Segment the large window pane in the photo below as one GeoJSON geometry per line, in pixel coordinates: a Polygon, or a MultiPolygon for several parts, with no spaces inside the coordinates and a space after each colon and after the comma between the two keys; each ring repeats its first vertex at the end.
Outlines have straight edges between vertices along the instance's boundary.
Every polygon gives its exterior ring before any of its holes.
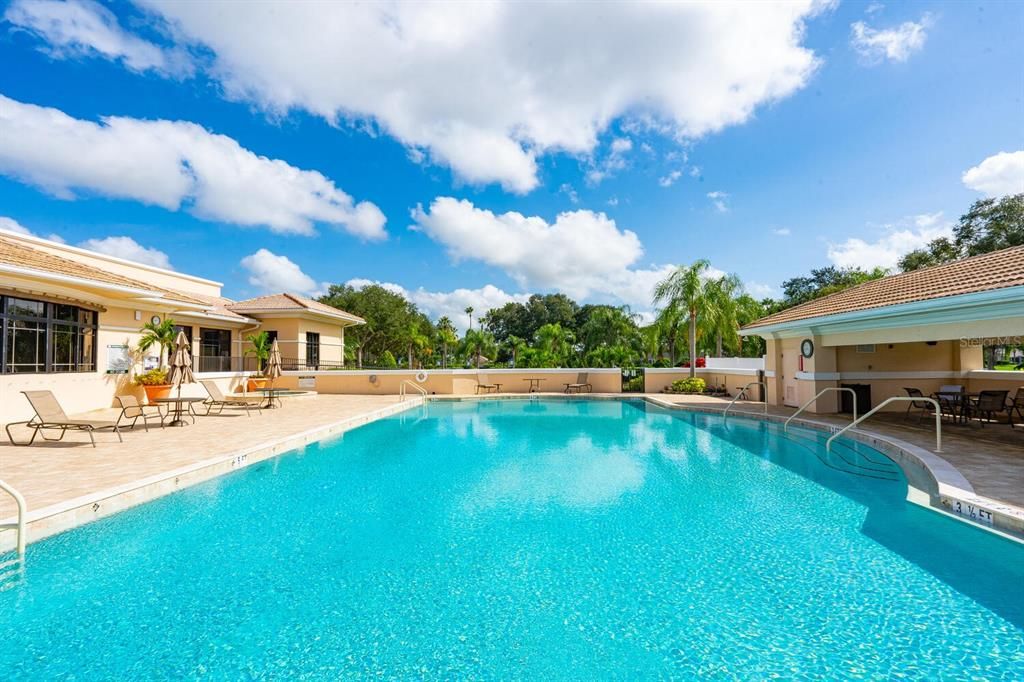
{"type": "Polygon", "coordinates": [[[40,373],[45,371],[45,357],[46,327],[45,323],[16,320],[8,320],[5,329],[7,336],[6,344],[7,354],[5,365],[8,373],[40,373]]]}
{"type": "Polygon", "coordinates": [[[51,336],[52,349],[51,358],[51,372],[70,372],[76,370],[76,357],[78,328],[67,325],[55,324],[52,329],[51,336]]]}
{"type": "Polygon", "coordinates": [[[45,318],[46,316],[46,302],[29,300],[11,297],[7,299],[7,315],[15,316],[45,318]]]}
{"type": "Polygon", "coordinates": [[[197,368],[201,372],[231,371],[231,330],[200,328],[200,356],[197,368]]]}

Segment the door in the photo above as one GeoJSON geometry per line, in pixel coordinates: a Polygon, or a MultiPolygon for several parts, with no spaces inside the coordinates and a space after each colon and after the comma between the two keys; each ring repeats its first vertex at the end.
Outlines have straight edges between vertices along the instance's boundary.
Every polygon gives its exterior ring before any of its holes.
{"type": "Polygon", "coordinates": [[[782,375],[780,378],[783,391],[783,404],[786,406],[799,407],[796,375],[799,369],[799,349],[795,347],[787,351],[784,351],[781,355],[781,367],[782,375]]]}
{"type": "Polygon", "coordinates": [[[320,353],[320,333],[306,332],[306,361],[307,369],[318,369],[320,353]]]}

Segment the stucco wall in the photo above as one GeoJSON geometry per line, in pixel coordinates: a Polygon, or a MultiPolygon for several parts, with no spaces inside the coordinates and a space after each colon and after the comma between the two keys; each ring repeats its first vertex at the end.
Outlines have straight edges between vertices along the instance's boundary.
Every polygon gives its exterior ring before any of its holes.
{"type": "MultiPolygon", "coordinates": [[[[344,371],[289,372],[278,381],[277,385],[290,388],[299,388],[299,377],[311,377],[315,383],[315,390],[320,393],[364,394],[398,394],[402,380],[415,381],[416,371],[402,370],[342,370],[344,371]]],[[[548,369],[526,370],[500,369],[483,371],[490,383],[501,384],[500,393],[524,393],[529,387],[528,378],[541,378],[540,388],[542,392],[563,391],[566,383],[575,383],[580,369],[548,369]]],[[[470,395],[475,394],[479,376],[475,370],[429,370],[425,382],[415,382],[429,392],[441,395],[470,395]]],[[[621,391],[621,372],[617,369],[586,370],[594,392],[611,392],[616,393],[621,391]]]]}

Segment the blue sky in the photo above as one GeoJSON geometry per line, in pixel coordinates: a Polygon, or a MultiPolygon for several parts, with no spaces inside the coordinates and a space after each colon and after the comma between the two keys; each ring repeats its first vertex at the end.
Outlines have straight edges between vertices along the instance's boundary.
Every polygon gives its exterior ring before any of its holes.
{"type": "Polygon", "coordinates": [[[636,312],[650,311],[649,287],[672,266],[707,257],[718,270],[738,273],[755,295],[777,294],[781,281],[823,265],[890,266],[900,254],[942,233],[975,199],[1024,189],[1024,5],[1017,3],[838,3],[654,6],[308,4],[241,10],[242,3],[105,3],[20,0],[0,6],[0,224],[224,281],[226,295],[239,299],[285,288],[314,294],[328,282],[379,281],[398,286],[432,316],[494,305],[537,291],[563,291],[581,300],[629,304],[636,312]]]}

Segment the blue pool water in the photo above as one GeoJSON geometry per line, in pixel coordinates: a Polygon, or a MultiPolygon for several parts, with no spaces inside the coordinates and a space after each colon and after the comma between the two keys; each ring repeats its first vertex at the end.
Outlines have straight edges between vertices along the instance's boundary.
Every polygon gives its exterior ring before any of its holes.
{"type": "Polygon", "coordinates": [[[900,471],[878,452],[847,442],[827,458],[819,434],[798,430],[784,438],[774,425],[667,411],[635,401],[535,401],[444,402],[389,418],[31,546],[26,577],[0,594],[0,679],[336,679],[341,677],[520,679],[653,677],[743,679],[1024,679],[1024,547],[904,502],[906,486],[900,471]]]}

